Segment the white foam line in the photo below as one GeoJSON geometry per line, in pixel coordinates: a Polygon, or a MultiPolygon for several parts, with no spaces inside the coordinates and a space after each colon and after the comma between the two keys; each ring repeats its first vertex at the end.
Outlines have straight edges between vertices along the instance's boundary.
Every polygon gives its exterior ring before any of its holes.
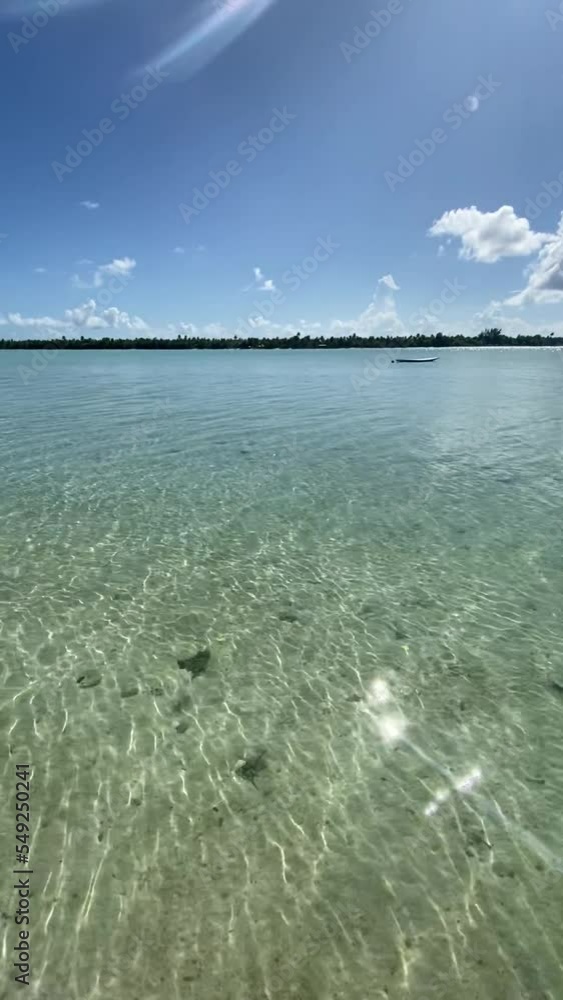
{"type": "Polygon", "coordinates": [[[79,935],[82,924],[87,922],[89,914],[94,898],[95,887],[105,860],[107,855],[105,853],[99,863],[95,872],[91,877],[88,891],[86,895],[78,921],[77,928],[77,936],[79,935]]]}
{"type": "Polygon", "coordinates": [[[288,814],[288,818],[295,828],[299,830],[305,840],[308,840],[307,836],[304,830],[293,818],[289,812],[288,814]]]}
{"type": "Polygon", "coordinates": [[[50,922],[56,907],[56,903],[53,903],[47,916],[44,922],[44,933],[47,934],[48,928],[50,922]]]}
{"type": "Polygon", "coordinates": [[[64,723],[61,731],[59,735],[62,736],[64,733],[67,727],[68,719],[68,711],[65,707],[64,712],[64,723]]]}
{"type": "Polygon", "coordinates": [[[49,884],[51,880],[53,873],[54,872],[50,871],[47,877],[42,891],[42,895],[45,896],[47,893],[49,884]]]}
{"type": "Polygon", "coordinates": [[[442,924],[449,948],[453,966],[454,966],[458,980],[461,980],[459,965],[447,923],[442,912],[432,898],[429,899],[430,903],[437,914],[439,919],[442,924]]]}
{"type": "Polygon", "coordinates": [[[135,731],[135,726],[133,722],[131,724],[131,730],[128,748],[127,753],[128,756],[133,752],[136,746],[135,731]]]}
{"type": "Polygon", "coordinates": [[[231,949],[235,947],[234,933],[235,919],[235,912],[234,907],[231,901],[230,908],[230,915],[228,924],[227,935],[228,944],[231,949]]]}
{"type": "Polygon", "coordinates": [[[286,876],[287,867],[284,849],[277,841],[273,840],[270,842],[279,849],[281,857],[282,873],[282,877],[285,884],[288,884],[286,876]]]}
{"type": "Polygon", "coordinates": [[[153,697],[153,702],[156,712],[160,717],[164,719],[164,716],[159,707],[158,703],[158,699],[155,697],[153,697]]]}
{"type": "Polygon", "coordinates": [[[205,738],[205,734],[199,744],[199,748],[202,756],[208,767],[211,767],[211,762],[206,756],[203,747],[204,742],[205,738]]]}
{"type": "Polygon", "coordinates": [[[11,700],[13,703],[19,698],[28,693],[33,687],[38,685],[39,681],[37,680],[31,680],[27,687],[23,689],[18,690],[11,700]]]}

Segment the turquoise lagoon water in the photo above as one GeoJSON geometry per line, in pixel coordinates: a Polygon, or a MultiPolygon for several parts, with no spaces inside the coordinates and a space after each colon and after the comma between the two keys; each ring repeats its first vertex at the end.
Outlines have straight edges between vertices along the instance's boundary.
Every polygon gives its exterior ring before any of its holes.
{"type": "Polygon", "coordinates": [[[16,936],[13,882],[15,762],[31,763],[32,983],[27,994],[41,1000],[367,1000],[557,1000],[563,996],[563,543],[563,358],[558,350],[443,350],[437,365],[389,365],[380,352],[61,352],[32,378],[17,370],[31,362],[28,353],[0,354],[0,606],[2,773],[2,998],[16,995],[10,963],[16,936]]]}

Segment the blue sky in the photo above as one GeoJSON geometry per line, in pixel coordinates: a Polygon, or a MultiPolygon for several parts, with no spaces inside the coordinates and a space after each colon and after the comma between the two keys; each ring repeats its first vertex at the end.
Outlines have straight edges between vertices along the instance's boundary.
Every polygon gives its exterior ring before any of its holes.
{"type": "Polygon", "coordinates": [[[472,0],[471,4],[447,4],[439,0],[303,4],[302,0],[97,0],[0,0],[0,83],[5,99],[2,134],[0,229],[0,335],[197,332],[326,333],[477,332],[486,325],[500,325],[508,332],[562,331],[563,273],[563,148],[558,140],[563,101],[563,16],[556,0],[472,0]]]}

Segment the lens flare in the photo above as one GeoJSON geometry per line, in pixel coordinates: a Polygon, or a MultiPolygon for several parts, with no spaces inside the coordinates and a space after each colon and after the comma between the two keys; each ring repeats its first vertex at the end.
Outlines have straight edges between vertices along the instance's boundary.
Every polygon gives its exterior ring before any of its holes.
{"type": "Polygon", "coordinates": [[[161,69],[169,71],[175,79],[186,79],[196,74],[246,31],[276,0],[211,0],[203,9],[200,17],[169,46],[156,55],[151,61],[161,69]]]}

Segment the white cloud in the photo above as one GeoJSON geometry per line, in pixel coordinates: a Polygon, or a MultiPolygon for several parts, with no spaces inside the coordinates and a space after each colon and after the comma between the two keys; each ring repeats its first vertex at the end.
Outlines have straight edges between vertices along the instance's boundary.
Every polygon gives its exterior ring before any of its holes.
{"type": "Polygon", "coordinates": [[[71,278],[71,283],[75,288],[82,289],[89,289],[101,286],[102,282],[97,279],[95,275],[89,278],[82,278],[77,274],[73,274],[71,278]]]}
{"type": "Polygon", "coordinates": [[[176,246],[172,251],[176,254],[182,255],[186,252],[184,247],[182,246],[176,246]]]}
{"type": "Polygon", "coordinates": [[[208,337],[226,337],[231,336],[229,329],[220,323],[209,323],[202,328],[201,335],[208,337]]]}
{"type": "Polygon", "coordinates": [[[80,205],[88,210],[95,210],[100,207],[100,203],[88,200],[80,201],[80,205]]]}
{"type": "Polygon", "coordinates": [[[43,274],[47,272],[47,269],[44,267],[38,267],[34,268],[34,273],[39,274],[43,274]]]}
{"type": "Polygon", "coordinates": [[[130,316],[127,312],[119,310],[114,306],[98,311],[97,304],[94,299],[90,299],[81,306],[64,311],[65,320],[71,328],[104,329],[110,328],[115,329],[123,328],[132,331],[146,331],[150,328],[139,316],[130,316]]]}
{"type": "Polygon", "coordinates": [[[371,301],[365,309],[354,319],[345,321],[338,319],[333,319],[329,325],[328,335],[345,335],[354,333],[360,336],[404,336],[410,333],[398,313],[394,294],[391,292],[400,289],[390,274],[379,279],[377,288],[371,301]],[[387,289],[387,293],[383,293],[382,289],[387,289]]]}
{"type": "MultiPolygon", "coordinates": [[[[94,288],[99,288],[103,286],[107,278],[121,278],[124,282],[129,279],[136,265],[136,261],[128,257],[116,258],[112,261],[106,264],[97,267],[85,278],[74,273],[71,280],[74,287],[83,289],[94,288]]],[[[85,263],[93,263],[86,261],[85,263]]]]}
{"type": "Polygon", "coordinates": [[[261,329],[268,328],[270,325],[268,320],[262,315],[259,315],[250,319],[249,323],[252,328],[261,329]]]}
{"type": "Polygon", "coordinates": [[[510,336],[532,336],[536,335],[547,336],[553,331],[557,337],[563,336],[563,320],[546,323],[533,322],[528,319],[505,308],[508,303],[493,300],[483,310],[476,312],[470,320],[464,331],[468,336],[476,335],[486,328],[494,327],[502,329],[503,333],[510,336]]]}
{"type": "Polygon", "coordinates": [[[181,322],[176,324],[168,324],[167,331],[170,335],[197,336],[198,331],[196,326],[191,323],[181,322]]]}
{"type": "Polygon", "coordinates": [[[505,304],[511,306],[522,306],[528,303],[533,304],[555,304],[563,301],[563,213],[556,233],[552,238],[550,242],[543,246],[537,258],[525,272],[528,282],[525,288],[506,299],[505,304]]]}
{"type": "Polygon", "coordinates": [[[181,322],[158,328],[151,327],[140,317],[120,310],[113,306],[99,310],[94,299],[88,300],[80,306],[66,310],[62,318],[54,318],[49,316],[27,317],[15,312],[0,317],[0,326],[29,332],[30,336],[90,336],[105,332],[111,335],[127,334],[172,337],[183,335],[190,337],[233,337],[237,332],[240,337],[252,335],[263,337],[293,337],[298,331],[304,336],[345,336],[354,333],[361,336],[403,337],[417,332],[434,333],[441,327],[446,334],[459,332],[474,336],[486,327],[500,327],[509,335],[547,335],[553,330],[557,336],[563,336],[563,321],[546,324],[535,324],[520,316],[511,315],[502,302],[494,301],[462,325],[448,321],[446,314],[439,322],[435,315],[424,316],[424,310],[419,310],[416,325],[409,319],[403,319],[397,310],[393,294],[382,295],[380,289],[368,305],[354,318],[347,320],[336,318],[323,323],[302,318],[293,323],[276,323],[259,314],[246,318],[246,329],[234,325],[229,327],[221,323],[211,323],[201,326],[188,322],[181,322]]]}
{"type": "Polygon", "coordinates": [[[245,287],[244,291],[247,292],[254,288],[260,291],[269,292],[276,292],[276,287],[272,279],[266,279],[260,267],[257,266],[253,268],[254,280],[249,286],[245,287]]]}
{"type": "Polygon", "coordinates": [[[392,291],[399,291],[400,288],[391,274],[388,274],[381,277],[378,283],[383,285],[392,291]]]}
{"type": "Polygon", "coordinates": [[[445,236],[456,237],[461,241],[460,258],[486,263],[493,263],[505,257],[526,256],[537,252],[548,242],[554,239],[552,235],[545,233],[536,233],[531,230],[528,219],[517,216],[512,206],[504,205],[495,212],[482,212],[474,206],[445,212],[442,217],[434,222],[427,234],[432,237],[445,236]]]}
{"type": "Polygon", "coordinates": [[[68,324],[64,321],[47,316],[41,317],[24,317],[19,312],[7,314],[7,323],[19,329],[27,328],[32,329],[59,330],[65,330],[68,324]]]}
{"type": "Polygon", "coordinates": [[[18,330],[43,331],[48,334],[63,334],[72,335],[76,333],[81,334],[85,331],[109,329],[136,332],[149,331],[149,326],[138,316],[133,316],[112,306],[100,311],[94,299],[90,299],[81,306],[65,310],[63,318],[54,318],[49,316],[35,317],[27,317],[18,312],[8,313],[2,325],[10,325],[18,330]]]}
{"type": "Polygon", "coordinates": [[[130,274],[136,266],[136,260],[127,257],[125,257],[120,259],[118,258],[107,264],[103,265],[98,269],[100,273],[115,276],[122,277],[130,274]]]}

